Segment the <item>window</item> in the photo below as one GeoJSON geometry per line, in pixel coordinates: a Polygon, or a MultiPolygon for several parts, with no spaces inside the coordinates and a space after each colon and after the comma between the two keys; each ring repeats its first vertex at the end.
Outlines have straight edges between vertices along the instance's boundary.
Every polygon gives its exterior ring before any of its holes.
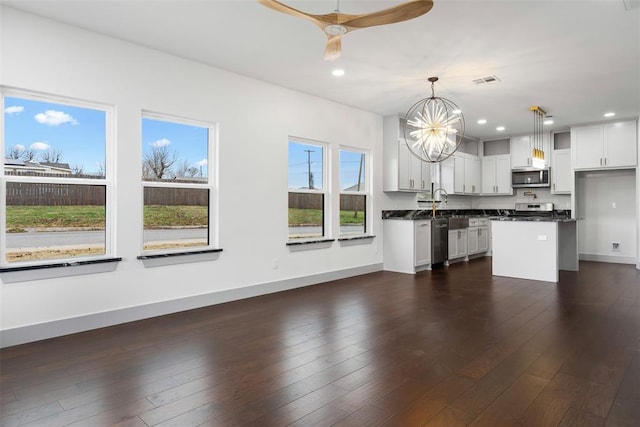
{"type": "Polygon", "coordinates": [[[0,235],[0,264],[12,266],[45,264],[68,259],[78,261],[111,255],[112,228],[111,223],[112,173],[110,148],[114,146],[111,139],[112,113],[110,107],[29,93],[5,90],[2,94],[3,120],[1,149],[5,152],[0,167],[0,184],[3,195],[0,199],[0,235]]]}
{"type": "Polygon", "coordinates": [[[311,239],[325,236],[325,206],[326,202],[325,186],[325,147],[319,143],[296,140],[289,140],[288,177],[288,221],[289,239],[311,239]]]}
{"type": "Polygon", "coordinates": [[[157,251],[166,252],[208,248],[213,246],[212,214],[213,168],[212,154],[216,132],[214,125],[145,112],[142,119],[142,169],[143,191],[143,251],[157,251]]]}
{"type": "Polygon", "coordinates": [[[367,234],[367,192],[368,187],[366,179],[366,157],[365,153],[361,151],[342,149],[340,153],[340,236],[361,235],[367,234]]]}

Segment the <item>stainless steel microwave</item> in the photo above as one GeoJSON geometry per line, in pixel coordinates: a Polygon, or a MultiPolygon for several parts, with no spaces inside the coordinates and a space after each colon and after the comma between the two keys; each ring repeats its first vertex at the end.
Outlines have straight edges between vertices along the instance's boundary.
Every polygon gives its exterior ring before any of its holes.
{"type": "Polygon", "coordinates": [[[549,168],[539,169],[533,168],[512,169],[512,187],[516,188],[529,187],[550,187],[550,173],[549,168]]]}

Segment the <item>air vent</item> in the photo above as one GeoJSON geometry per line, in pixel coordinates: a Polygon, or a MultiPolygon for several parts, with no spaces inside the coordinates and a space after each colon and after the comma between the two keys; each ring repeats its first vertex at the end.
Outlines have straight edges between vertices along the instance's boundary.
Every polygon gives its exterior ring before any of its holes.
{"type": "Polygon", "coordinates": [[[493,75],[492,76],[488,76],[479,78],[472,80],[474,84],[481,86],[482,85],[491,84],[499,82],[500,80],[497,76],[493,75]]]}

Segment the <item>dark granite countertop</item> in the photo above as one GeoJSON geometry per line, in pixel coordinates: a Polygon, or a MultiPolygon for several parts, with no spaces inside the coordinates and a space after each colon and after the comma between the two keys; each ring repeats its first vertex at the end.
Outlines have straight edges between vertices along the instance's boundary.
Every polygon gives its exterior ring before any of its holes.
{"type": "MultiPolygon", "coordinates": [[[[571,210],[556,210],[553,217],[529,217],[515,216],[513,210],[509,209],[438,209],[436,213],[435,219],[458,217],[481,218],[488,218],[492,220],[507,221],[553,221],[557,222],[566,221],[576,221],[571,216],[571,210]]],[[[382,210],[382,220],[390,219],[397,220],[427,220],[432,219],[432,209],[418,209],[414,210],[382,210]]]]}

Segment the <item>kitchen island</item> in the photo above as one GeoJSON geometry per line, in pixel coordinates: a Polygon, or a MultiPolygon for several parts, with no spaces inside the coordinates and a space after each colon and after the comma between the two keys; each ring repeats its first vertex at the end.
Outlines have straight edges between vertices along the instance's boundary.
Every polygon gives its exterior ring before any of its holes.
{"type": "Polygon", "coordinates": [[[565,218],[493,218],[492,223],[492,275],[552,282],[559,282],[559,270],[578,271],[577,227],[575,219],[565,218]]]}

